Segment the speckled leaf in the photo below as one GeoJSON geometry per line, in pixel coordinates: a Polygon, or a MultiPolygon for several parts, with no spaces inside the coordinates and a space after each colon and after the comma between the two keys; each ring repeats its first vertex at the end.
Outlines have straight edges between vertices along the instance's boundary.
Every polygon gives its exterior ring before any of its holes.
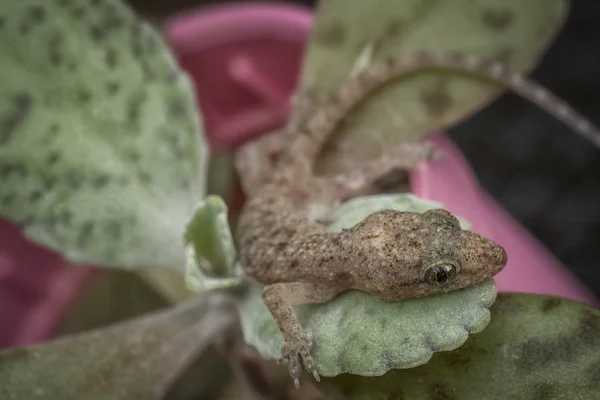
{"type": "Polygon", "coordinates": [[[464,346],[452,352],[435,354],[428,364],[414,369],[394,371],[384,376],[367,379],[353,376],[342,376],[326,381],[335,385],[327,399],[362,400],[399,399],[424,400],[438,399],[471,400],[491,399],[498,400],[526,399],[531,400],[585,400],[597,399],[600,393],[600,310],[569,300],[540,295],[500,293],[492,310],[492,321],[485,331],[470,338],[464,346]]]}
{"type": "Polygon", "coordinates": [[[2,85],[0,102],[0,215],[20,224],[29,238],[61,252],[70,260],[125,268],[153,266],[183,269],[185,265],[182,235],[184,227],[196,204],[204,197],[206,150],[190,81],[180,70],[158,35],[119,0],[76,1],[58,0],[0,1],[0,74],[2,85]]]}
{"type": "Polygon", "coordinates": [[[231,311],[230,304],[224,296],[214,295],[202,296],[174,308],[109,327],[67,337],[39,345],[0,352],[0,397],[4,400],[38,399],[51,400],[108,400],[161,399],[179,373],[201,349],[208,345],[225,330],[233,326],[235,315],[231,311]]]}
{"type": "MultiPolygon", "coordinates": [[[[394,368],[410,368],[426,363],[434,352],[454,350],[462,345],[471,334],[482,331],[489,322],[490,315],[488,309],[494,302],[496,295],[496,284],[491,280],[479,285],[435,296],[396,302],[382,302],[364,292],[348,291],[329,302],[322,304],[304,304],[296,307],[301,324],[313,334],[315,343],[312,353],[322,376],[334,376],[345,372],[368,376],[381,375],[394,368]]],[[[267,358],[279,358],[283,339],[271,315],[262,302],[261,289],[258,285],[251,285],[240,301],[242,329],[245,341],[255,347],[261,355],[267,358]]],[[[335,213],[330,229],[335,230],[351,226],[376,210],[387,209],[418,211],[442,207],[439,203],[421,200],[412,195],[388,195],[355,199],[341,206],[335,213]]]]}
{"type": "MultiPolygon", "coordinates": [[[[486,60],[497,60],[507,64],[514,71],[530,71],[564,21],[568,4],[566,0],[402,0],[320,0],[302,74],[294,120],[300,119],[312,99],[323,99],[351,75],[372,60],[379,60],[393,54],[410,53],[421,50],[441,51],[452,50],[468,53],[486,60]]],[[[340,127],[339,138],[331,141],[317,167],[318,171],[337,172],[353,167],[358,159],[364,160],[375,156],[392,143],[416,139],[454,123],[480,108],[485,103],[499,93],[499,86],[464,75],[436,70],[406,78],[386,87],[352,113],[351,122],[340,127]]]]}

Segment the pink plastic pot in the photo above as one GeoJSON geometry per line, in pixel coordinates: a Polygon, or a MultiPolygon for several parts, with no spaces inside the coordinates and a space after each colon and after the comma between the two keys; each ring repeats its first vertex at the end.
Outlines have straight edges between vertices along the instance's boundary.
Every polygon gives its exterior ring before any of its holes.
{"type": "MultiPolygon", "coordinates": [[[[196,80],[198,97],[207,124],[209,141],[216,146],[235,146],[283,123],[289,112],[289,99],[295,86],[304,44],[310,29],[312,18],[308,9],[270,4],[245,4],[212,8],[175,17],[166,24],[166,36],[177,53],[183,66],[196,80]]],[[[544,247],[482,191],[464,159],[447,138],[440,136],[433,139],[445,151],[445,157],[442,161],[426,165],[411,176],[412,189],[418,196],[443,202],[453,212],[469,220],[477,231],[503,245],[509,254],[508,266],[496,277],[499,290],[545,294],[567,297],[593,305],[599,304],[596,298],[554,257],[544,247]]],[[[238,190],[238,196],[231,200],[238,206],[242,197],[238,190]]]]}
{"type": "Polygon", "coordinates": [[[179,58],[181,64],[191,75],[196,85],[198,101],[203,114],[208,140],[212,148],[232,148],[269,130],[281,126],[286,120],[290,111],[289,99],[296,85],[305,39],[311,26],[312,16],[308,10],[296,6],[268,4],[241,4],[230,6],[221,6],[181,15],[167,21],[165,32],[167,39],[179,58]]]}
{"type": "Polygon", "coordinates": [[[53,335],[62,317],[93,275],[94,270],[89,267],[69,265],[61,257],[50,251],[27,241],[14,225],[0,220],[0,348],[25,345],[41,341],[53,335]]]}
{"type": "Polygon", "coordinates": [[[439,136],[433,139],[436,146],[443,150],[445,157],[440,161],[426,165],[411,176],[412,189],[417,196],[443,202],[450,211],[467,219],[473,224],[473,230],[497,242],[506,249],[508,256],[507,266],[495,279],[499,289],[503,291],[548,294],[570,298],[595,306],[600,306],[598,299],[583,285],[544,247],[488,195],[482,191],[467,162],[449,139],[443,136],[439,136]]]}

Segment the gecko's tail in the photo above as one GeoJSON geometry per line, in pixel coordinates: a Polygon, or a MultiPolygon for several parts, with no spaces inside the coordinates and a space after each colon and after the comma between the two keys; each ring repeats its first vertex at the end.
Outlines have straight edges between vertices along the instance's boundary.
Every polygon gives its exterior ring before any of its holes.
{"type": "Polygon", "coordinates": [[[527,79],[521,74],[510,72],[502,63],[485,61],[469,55],[453,52],[438,53],[419,52],[409,55],[395,56],[368,66],[341,86],[330,99],[316,108],[303,123],[295,133],[293,141],[280,161],[284,163],[292,163],[301,168],[312,166],[319,152],[327,139],[352,110],[378,88],[407,75],[429,70],[441,69],[469,75],[479,79],[502,85],[532,102],[596,145],[600,148],[600,131],[587,119],[578,113],[565,102],[541,86],[527,79]]]}

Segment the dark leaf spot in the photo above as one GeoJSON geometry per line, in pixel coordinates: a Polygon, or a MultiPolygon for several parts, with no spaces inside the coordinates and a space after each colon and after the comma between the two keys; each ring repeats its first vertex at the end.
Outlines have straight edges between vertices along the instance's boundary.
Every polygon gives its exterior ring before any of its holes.
{"type": "Polygon", "coordinates": [[[107,30],[111,30],[116,31],[122,28],[124,24],[123,20],[121,18],[118,14],[119,13],[111,13],[113,14],[109,14],[103,19],[103,23],[107,30]]]}
{"type": "Polygon", "coordinates": [[[168,113],[171,118],[180,118],[185,116],[186,112],[186,105],[182,99],[178,98],[174,98],[169,101],[168,106],[168,113]]]}
{"type": "Polygon", "coordinates": [[[94,225],[91,221],[88,221],[83,224],[77,240],[77,243],[79,248],[84,249],[87,245],[92,235],[93,231],[94,225]]]}
{"type": "Polygon", "coordinates": [[[135,96],[129,100],[127,108],[127,117],[129,121],[129,122],[133,123],[137,122],[140,116],[140,112],[143,100],[144,99],[140,96],[135,96]]]}
{"type": "Polygon", "coordinates": [[[347,359],[348,357],[346,353],[347,352],[342,352],[338,358],[337,363],[337,365],[339,369],[342,373],[346,372],[350,370],[349,364],[347,359]]]}
{"type": "Polygon", "coordinates": [[[85,14],[85,8],[81,6],[77,6],[73,8],[71,14],[73,18],[77,19],[81,19],[85,14]]]}
{"type": "Polygon", "coordinates": [[[587,310],[586,310],[580,321],[577,329],[573,334],[560,337],[552,340],[548,340],[543,342],[535,339],[530,340],[522,344],[520,351],[520,356],[516,361],[517,367],[522,371],[528,373],[535,372],[541,367],[557,361],[569,362],[574,360],[582,354],[588,351],[589,346],[597,345],[600,341],[600,316],[587,310]]]}
{"type": "Polygon", "coordinates": [[[473,361],[473,359],[486,353],[486,350],[481,348],[476,345],[476,337],[471,337],[460,350],[461,351],[456,351],[445,353],[446,357],[444,358],[448,364],[449,367],[454,370],[459,369],[467,370],[473,361]]]}
{"type": "Polygon", "coordinates": [[[29,17],[33,23],[38,23],[36,24],[42,23],[45,19],[46,15],[46,11],[43,7],[39,6],[30,6],[28,11],[29,17]]]}
{"type": "Polygon", "coordinates": [[[494,312],[504,314],[513,313],[517,313],[526,310],[525,305],[518,300],[515,296],[509,295],[499,295],[497,300],[494,304],[492,308],[494,312]]]}
{"type": "Polygon", "coordinates": [[[9,193],[0,198],[0,202],[3,206],[7,206],[12,205],[12,204],[16,198],[15,194],[13,193],[9,193]]]}
{"type": "Polygon", "coordinates": [[[43,188],[46,192],[50,192],[54,186],[55,182],[55,181],[49,178],[45,178],[43,184],[43,188]]]}
{"type": "Polygon", "coordinates": [[[139,162],[139,161],[141,158],[140,154],[137,150],[133,149],[129,151],[127,151],[126,155],[129,160],[135,163],[139,162]]]}
{"type": "Polygon", "coordinates": [[[143,171],[139,171],[137,175],[141,183],[147,184],[151,182],[151,175],[147,172],[143,171]]]}
{"type": "Polygon", "coordinates": [[[380,324],[382,329],[383,329],[387,326],[388,320],[387,318],[383,317],[382,316],[379,320],[379,324],[380,324]]]}
{"type": "Polygon", "coordinates": [[[592,388],[596,388],[600,389],[600,361],[598,361],[590,366],[588,369],[588,373],[589,385],[592,388]]]}
{"type": "Polygon", "coordinates": [[[552,384],[548,383],[539,383],[535,385],[532,400],[550,400],[556,393],[556,388],[552,384]]]}
{"type": "Polygon", "coordinates": [[[514,15],[511,9],[500,10],[484,9],[482,12],[481,16],[483,24],[490,29],[498,32],[503,31],[510,26],[514,19],[514,15]]]}
{"type": "Polygon", "coordinates": [[[451,388],[446,383],[442,382],[434,382],[429,385],[428,390],[429,400],[454,400],[455,398],[454,394],[451,388]]]}
{"type": "Polygon", "coordinates": [[[422,101],[430,115],[435,118],[442,116],[452,105],[452,99],[448,92],[448,90],[445,81],[439,81],[438,85],[430,91],[422,92],[420,96],[422,101]]]}
{"type": "Polygon", "coordinates": [[[80,103],[84,104],[88,103],[91,99],[92,98],[92,94],[88,90],[84,89],[79,89],[77,92],[77,101],[80,103]]]}
{"type": "Polygon", "coordinates": [[[19,33],[23,35],[25,35],[29,33],[31,29],[31,25],[30,24],[26,22],[22,22],[19,27],[19,33]]]}
{"type": "Polygon", "coordinates": [[[600,343],[600,316],[587,310],[585,310],[584,314],[579,324],[577,335],[578,339],[585,345],[595,345],[600,343]]]}
{"type": "Polygon", "coordinates": [[[61,224],[66,226],[71,224],[72,218],[72,213],[68,210],[62,210],[64,211],[60,212],[59,217],[58,217],[61,223],[61,224]]]}
{"type": "Polygon", "coordinates": [[[74,190],[78,190],[81,186],[83,180],[82,176],[78,173],[74,171],[71,171],[65,175],[65,179],[67,186],[74,190]]]}
{"type": "Polygon", "coordinates": [[[438,352],[439,351],[439,347],[438,346],[435,342],[432,337],[427,336],[426,338],[425,336],[425,345],[429,348],[432,353],[438,352]]]}
{"type": "Polygon", "coordinates": [[[111,48],[110,48],[106,50],[105,55],[105,62],[107,67],[112,70],[112,69],[116,68],[118,60],[118,58],[117,60],[118,55],[117,51],[111,48]]]}
{"type": "Polygon", "coordinates": [[[543,301],[542,306],[542,311],[544,312],[548,312],[553,310],[557,308],[561,305],[562,301],[561,299],[557,298],[548,298],[543,301]]]}
{"type": "Polygon", "coordinates": [[[120,83],[118,82],[112,81],[114,82],[108,82],[106,85],[106,89],[109,95],[113,95],[117,94],[120,88],[120,83]]]}
{"type": "Polygon", "coordinates": [[[381,356],[386,369],[393,369],[395,368],[397,364],[389,353],[385,352],[381,355],[381,356]]]}
{"type": "Polygon", "coordinates": [[[401,33],[403,24],[401,21],[397,20],[393,20],[386,26],[385,31],[385,35],[389,37],[395,38],[396,37],[401,33]]]}
{"type": "Polygon", "coordinates": [[[342,23],[336,21],[327,25],[317,28],[315,35],[315,40],[328,47],[334,47],[341,46],[345,40],[345,35],[346,35],[344,27],[342,23]]]}
{"type": "Polygon", "coordinates": [[[10,175],[20,175],[20,177],[23,177],[27,175],[27,171],[24,166],[25,165],[20,164],[9,163],[1,165],[0,166],[0,175],[3,179],[7,179],[10,175]]]}
{"type": "Polygon", "coordinates": [[[92,183],[95,188],[98,189],[104,188],[108,183],[110,179],[109,175],[105,174],[101,174],[95,178],[92,183]]]}
{"type": "Polygon", "coordinates": [[[62,56],[60,52],[60,47],[62,43],[62,37],[58,34],[54,34],[49,40],[47,49],[48,51],[48,56],[51,64],[56,66],[62,64],[62,56]]]}
{"type": "Polygon", "coordinates": [[[31,202],[36,202],[41,198],[43,194],[42,191],[38,190],[37,190],[33,192],[32,192],[29,197],[31,202]]]}
{"type": "Polygon", "coordinates": [[[0,145],[6,144],[11,138],[17,129],[27,117],[30,112],[33,102],[31,97],[25,93],[21,93],[16,95],[12,98],[11,105],[12,110],[0,120],[0,145]]]}
{"type": "Polygon", "coordinates": [[[93,25],[90,29],[90,35],[92,39],[96,42],[100,42],[104,40],[107,35],[107,31],[103,26],[97,25],[93,25]]]}

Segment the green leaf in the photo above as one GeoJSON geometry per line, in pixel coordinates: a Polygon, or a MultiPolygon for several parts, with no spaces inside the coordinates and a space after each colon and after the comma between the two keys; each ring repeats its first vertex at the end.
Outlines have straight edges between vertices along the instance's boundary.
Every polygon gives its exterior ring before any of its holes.
{"type": "Polygon", "coordinates": [[[236,269],[236,249],[228,221],[227,207],[224,201],[219,196],[210,195],[200,203],[191,219],[186,226],[184,236],[187,247],[188,261],[186,275],[186,283],[190,289],[197,292],[225,288],[241,284],[243,280],[242,275],[238,276],[236,269]]]}
{"type": "Polygon", "coordinates": [[[29,238],[62,253],[71,260],[113,267],[129,268],[150,266],[172,268],[182,271],[186,266],[182,236],[184,225],[205,193],[207,151],[190,81],[180,70],[159,35],[119,0],[79,1],[55,0],[23,0],[14,2],[0,2],[0,75],[2,79],[0,104],[0,215],[18,223],[29,238]]]}
{"type": "Polygon", "coordinates": [[[500,293],[492,310],[492,321],[485,331],[472,337],[459,349],[451,352],[435,354],[428,364],[413,369],[393,371],[381,377],[365,378],[353,376],[341,376],[327,381],[323,388],[330,390],[330,399],[363,400],[400,399],[423,400],[438,399],[471,400],[489,399],[500,400],[527,399],[569,400],[598,398],[600,391],[600,311],[575,301],[542,295],[500,293]]]}
{"type": "Polygon", "coordinates": [[[194,356],[233,326],[236,319],[229,302],[225,296],[213,294],[199,297],[174,308],[142,317],[109,327],[70,336],[40,345],[0,352],[0,397],[4,400],[39,399],[50,400],[78,400],[82,399],[101,400],[161,399],[180,372],[192,361],[194,356]]]}
{"type": "MultiPolygon", "coordinates": [[[[333,210],[331,218],[332,222],[328,226],[329,231],[339,232],[343,229],[350,228],[363,220],[369,215],[382,209],[389,209],[402,211],[423,212],[432,209],[441,208],[445,209],[444,204],[436,201],[420,198],[411,193],[404,193],[400,194],[382,194],[355,198],[350,200],[333,210]]],[[[457,216],[462,229],[471,230],[471,224],[463,218],[457,216]]]]}
{"type": "MultiPolygon", "coordinates": [[[[324,304],[306,304],[295,307],[302,326],[313,334],[315,344],[311,353],[322,376],[333,376],[343,373],[349,373],[369,376],[381,375],[394,368],[410,368],[426,363],[434,352],[454,350],[462,345],[470,334],[482,331],[490,321],[489,308],[494,302],[496,295],[495,283],[491,280],[479,285],[435,296],[403,301],[389,302],[380,301],[365,292],[349,291],[324,304]]],[[[275,359],[279,358],[283,339],[270,313],[262,301],[260,286],[252,284],[239,300],[242,328],[245,341],[256,348],[263,357],[275,359]]],[[[373,212],[382,209],[391,209],[420,212],[434,208],[444,208],[440,203],[418,199],[413,194],[383,195],[354,199],[341,206],[333,215],[334,221],[328,228],[335,231],[352,226],[373,212]]]]}
{"type": "MultiPolygon", "coordinates": [[[[136,317],[142,314],[169,306],[167,299],[142,280],[137,272],[114,269],[108,269],[101,272],[86,289],[65,317],[60,330],[60,336],[102,327],[136,317]]],[[[188,400],[196,398],[210,398],[223,389],[227,381],[231,378],[228,363],[219,353],[217,349],[211,346],[203,350],[189,367],[182,373],[169,389],[168,393],[163,400],[188,400]]],[[[85,400],[85,392],[80,397],[85,400]]],[[[166,270],[157,270],[161,272],[171,272],[166,270]]]]}
{"type": "MultiPolygon", "coordinates": [[[[408,54],[421,50],[440,51],[454,50],[477,56],[485,60],[498,60],[509,66],[512,70],[524,72],[531,70],[563,23],[567,12],[568,2],[563,0],[453,0],[449,1],[437,0],[324,0],[319,2],[318,11],[308,47],[298,92],[298,103],[294,111],[294,121],[300,121],[313,103],[326,98],[358,69],[373,60],[379,60],[391,55],[408,54]]],[[[320,172],[334,173],[350,169],[359,161],[375,157],[392,144],[418,139],[456,123],[477,110],[500,93],[501,87],[468,75],[436,70],[408,76],[379,91],[355,110],[339,130],[339,136],[327,146],[316,169],[320,172]]]]}

